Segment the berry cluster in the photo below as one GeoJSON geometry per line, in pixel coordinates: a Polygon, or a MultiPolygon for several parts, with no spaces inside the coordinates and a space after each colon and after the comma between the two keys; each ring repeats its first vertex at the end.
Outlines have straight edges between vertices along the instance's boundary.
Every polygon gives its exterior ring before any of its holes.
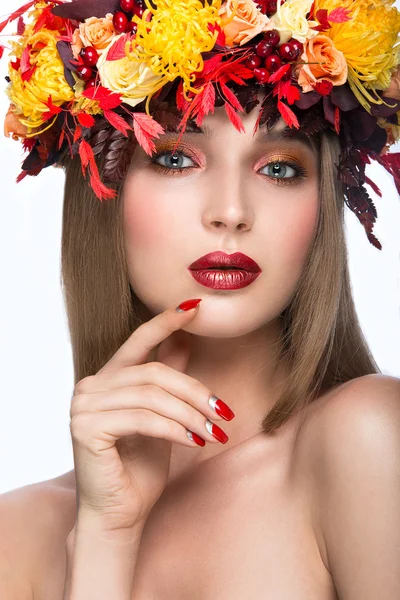
{"type": "MultiPolygon", "coordinates": [[[[141,18],[145,9],[145,5],[143,0],[120,0],[120,10],[116,12],[113,17],[113,21],[114,29],[120,33],[129,32],[136,33],[137,26],[132,20],[132,16],[136,15],[141,18]]],[[[86,82],[85,89],[91,87],[95,87],[97,71],[96,66],[99,56],[97,50],[91,46],[83,47],[79,55],[80,59],[80,63],[77,68],[77,74],[82,80],[86,82]]]]}
{"type": "MultiPolygon", "coordinates": [[[[282,44],[278,47],[280,40],[280,36],[278,30],[270,30],[265,33],[263,38],[255,47],[255,52],[248,57],[245,63],[248,68],[252,69],[256,80],[261,84],[266,83],[271,74],[278,70],[284,63],[295,61],[303,51],[303,44],[297,40],[293,38],[287,42],[282,44]]],[[[292,67],[285,74],[282,79],[287,80],[291,78],[292,74],[292,67]]]]}
{"type": "Polygon", "coordinates": [[[132,20],[132,16],[137,16],[141,19],[146,7],[143,0],[120,0],[120,10],[115,12],[113,18],[114,29],[120,33],[131,32],[136,33],[137,26],[132,20]]]}

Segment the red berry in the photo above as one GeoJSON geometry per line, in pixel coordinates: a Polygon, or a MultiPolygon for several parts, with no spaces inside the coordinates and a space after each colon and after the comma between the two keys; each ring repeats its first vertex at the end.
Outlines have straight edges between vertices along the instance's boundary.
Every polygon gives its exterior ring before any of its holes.
{"type": "Polygon", "coordinates": [[[96,86],[96,78],[91,78],[93,79],[90,79],[86,82],[85,89],[92,88],[96,86]]]}
{"type": "Polygon", "coordinates": [[[134,0],[120,0],[120,6],[121,10],[128,13],[132,13],[134,8],[134,0]]]}
{"type": "Polygon", "coordinates": [[[89,80],[93,77],[94,73],[93,69],[85,65],[81,66],[77,66],[77,72],[80,77],[85,81],[89,80]]]}
{"type": "Polygon", "coordinates": [[[282,59],[288,61],[293,60],[296,56],[296,52],[294,48],[290,42],[289,42],[282,44],[279,48],[279,53],[282,59]]]}
{"type": "Polygon", "coordinates": [[[146,9],[144,6],[138,5],[136,4],[133,9],[133,14],[141,19],[143,14],[146,9]]]}
{"type": "Polygon", "coordinates": [[[255,49],[258,56],[264,57],[264,58],[272,54],[273,50],[273,48],[269,43],[262,40],[257,45],[255,49]]]}
{"type": "Polygon", "coordinates": [[[128,21],[127,29],[126,30],[127,32],[131,32],[134,34],[136,34],[137,30],[137,25],[136,23],[132,21],[128,21]]]}
{"type": "Polygon", "coordinates": [[[275,72],[276,71],[282,66],[282,62],[280,57],[276,54],[272,54],[272,55],[267,57],[265,60],[265,66],[267,70],[271,73],[275,72]]]}
{"type": "Polygon", "coordinates": [[[269,16],[276,13],[277,11],[277,1],[275,0],[268,0],[266,3],[266,12],[267,16],[269,16]]]}
{"type": "Polygon", "coordinates": [[[262,61],[260,57],[256,54],[252,54],[246,59],[245,63],[248,68],[252,69],[256,68],[260,66],[262,61]]]}
{"type": "Polygon", "coordinates": [[[113,24],[116,31],[121,32],[121,33],[126,31],[126,29],[128,22],[128,18],[126,14],[120,11],[119,11],[114,14],[113,19],[113,24]]]}
{"type": "Polygon", "coordinates": [[[255,68],[253,72],[256,79],[260,84],[266,83],[270,75],[266,68],[255,68]]]}
{"type": "Polygon", "coordinates": [[[89,47],[85,47],[80,51],[80,55],[86,66],[90,67],[94,67],[96,64],[99,57],[98,53],[94,47],[88,46],[89,47]]]}
{"type": "Polygon", "coordinates": [[[280,41],[280,36],[278,31],[276,30],[269,30],[271,31],[267,31],[264,35],[264,41],[265,41],[269,44],[274,47],[277,46],[280,41]]]}
{"type": "Polygon", "coordinates": [[[290,42],[296,53],[295,59],[296,58],[302,54],[304,50],[304,44],[299,41],[296,39],[292,38],[290,41],[290,42]]]}

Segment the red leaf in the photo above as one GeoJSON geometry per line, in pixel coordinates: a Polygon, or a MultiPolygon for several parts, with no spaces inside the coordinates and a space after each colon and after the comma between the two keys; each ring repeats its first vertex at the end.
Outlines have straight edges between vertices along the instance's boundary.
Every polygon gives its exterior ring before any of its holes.
{"type": "Polygon", "coordinates": [[[0,45],[0,60],[2,57],[5,49],[6,48],[0,45]]]}
{"type": "Polygon", "coordinates": [[[198,72],[198,77],[206,76],[207,75],[213,72],[217,68],[219,67],[222,60],[223,55],[221,54],[215,54],[215,55],[205,61],[204,62],[203,69],[199,74],[198,72]]]}
{"type": "Polygon", "coordinates": [[[231,122],[238,131],[242,133],[245,133],[245,128],[242,121],[239,116],[234,109],[229,103],[225,102],[224,106],[228,116],[231,122]]]}
{"type": "Polygon", "coordinates": [[[74,143],[78,141],[82,134],[82,129],[80,125],[77,125],[77,126],[74,133],[73,140],[74,143]]]}
{"type": "Polygon", "coordinates": [[[289,107],[279,100],[278,99],[277,106],[277,107],[281,115],[288,126],[291,127],[294,125],[296,128],[300,128],[300,126],[297,118],[295,114],[289,107]]]}
{"type": "Polygon", "coordinates": [[[95,120],[93,116],[87,113],[81,112],[76,115],[78,120],[80,124],[84,127],[90,128],[90,127],[94,126],[95,122],[95,120]]]}
{"type": "Polygon", "coordinates": [[[333,83],[328,80],[322,79],[319,81],[313,86],[315,90],[316,91],[323,96],[325,96],[329,95],[332,90],[333,86],[333,83]]]}
{"type": "Polygon", "coordinates": [[[120,94],[114,93],[109,89],[100,85],[98,86],[85,89],[82,93],[82,95],[90,99],[99,101],[101,108],[108,110],[108,109],[115,108],[121,104],[122,102],[120,94]]]}
{"type": "Polygon", "coordinates": [[[367,176],[365,176],[365,182],[371,186],[371,187],[374,191],[379,197],[382,197],[382,193],[379,187],[367,176]]]}
{"type": "Polygon", "coordinates": [[[95,161],[93,150],[89,143],[84,140],[82,140],[79,147],[79,154],[81,161],[83,177],[85,176],[87,167],[89,164],[90,178],[90,183],[95,194],[100,200],[112,198],[116,196],[116,191],[108,188],[101,182],[97,165],[95,161]]]}
{"type": "Polygon", "coordinates": [[[27,3],[11,14],[6,20],[1,23],[0,24],[0,32],[12,21],[17,19],[28,10],[32,6],[36,3],[36,0],[31,0],[31,1],[27,3]]]}
{"type": "Polygon", "coordinates": [[[36,66],[34,66],[30,68],[23,73],[22,72],[21,79],[24,81],[29,81],[36,69],[36,66]]]}
{"type": "Polygon", "coordinates": [[[267,83],[276,83],[276,82],[281,80],[284,75],[289,71],[291,67],[290,63],[287,63],[279,68],[279,69],[268,78],[267,83]]]}
{"type": "Polygon", "coordinates": [[[164,128],[150,116],[144,113],[132,113],[133,118],[134,132],[136,138],[140,146],[144,149],[147,154],[151,155],[155,151],[155,146],[152,140],[154,138],[158,138],[161,134],[165,132],[164,128]]]}
{"type": "Polygon", "coordinates": [[[234,108],[244,113],[244,109],[239,101],[237,97],[227,85],[221,82],[220,84],[222,91],[223,91],[226,98],[234,108]]]}
{"type": "Polygon", "coordinates": [[[327,15],[328,13],[327,9],[318,9],[316,15],[316,20],[319,21],[320,25],[311,28],[311,29],[319,31],[326,31],[330,29],[331,27],[330,23],[329,23],[327,15]]]}
{"type": "Polygon", "coordinates": [[[62,129],[58,143],[58,150],[60,150],[64,140],[65,135],[65,131],[63,130],[62,129]]]}
{"type": "Polygon", "coordinates": [[[293,104],[295,101],[300,99],[300,91],[296,86],[290,85],[288,90],[287,97],[286,95],[289,104],[293,104]]]}
{"type": "Polygon", "coordinates": [[[226,40],[226,36],[224,32],[219,25],[215,24],[208,23],[208,30],[213,33],[218,30],[218,35],[216,39],[216,44],[221,46],[225,46],[226,40]]]}
{"type": "Polygon", "coordinates": [[[340,111],[338,107],[335,107],[335,115],[334,120],[335,130],[338,135],[340,131],[340,111]]]}
{"type": "Polygon", "coordinates": [[[105,98],[102,98],[99,103],[104,112],[104,110],[109,110],[115,108],[116,108],[122,104],[121,94],[112,93],[111,95],[105,98]]]}
{"type": "Polygon", "coordinates": [[[116,113],[110,110],[104,110],[103,112],[104,116],[110,123],[114,128],[118,130],[122,133],[128,138],[128,130],[132,130],[132,127],[127,123],[123,117],[116,113]]]}
{"type": "Polygon", "coordinates": [[[126,57],[125,45],[128,40],[132,39],[132,35],[129,33],[125,33],[127,34],[122,34],[110,48],[108,51],[106,59],[109,61],[118,60],[126,57]]]}
{"type": "Polygon", "coordinates": [[[195,123],[200,127],[205,116],[210,112],[214,112],[215,104],[215,89],[213,83],[207,83],[204,87],[202,92],[198,96],[195,109],[192,113],[197,115],[195,123]]]}
{"type": "Polygon", "coordinates": [[[345,22],[352,19],[350,10],[342,7],[338,7],[331,11],[327,18],[328,18],[329,21],[339,23],[345,22]]]}
{"type": "Polygon", "coordinates": [[[188,103],[183,94],[183,80],[181,79],[177,88],[176,95],[176,104],[179,111],[182,111],[186,109],[188,103]]]}
{"type": "Polygon", "coordinates": [[[23,35],[25,31],[25,24],[21,15],[18,20],[17,29],[17,35],[23,35]]]}
{"type": "Polygon", "coordinates": [[[28,44],[24,49],[21,57],[21,61],[20,65],[21,69],[21,73],[22,75],[31,69],[30,56],[30,51],[32,48],[32,46],[28,44]]]}
{"type": "Polygon", "coordinates": [[[49,113],[46,113],[47,117],[48,118],[49,118],[61,112],[63,110],[58,106],[53,104],[52,98],[49,94],[48,100],[44,103],[49,109],[49,113]]]}
{"type": "Polygon", "coordinates": [[[20,68],[20,62],[21,62],[20,58],[16,58],[15,61],[11,61],[10,63],[13,68],[18,71],[20,68]]]}

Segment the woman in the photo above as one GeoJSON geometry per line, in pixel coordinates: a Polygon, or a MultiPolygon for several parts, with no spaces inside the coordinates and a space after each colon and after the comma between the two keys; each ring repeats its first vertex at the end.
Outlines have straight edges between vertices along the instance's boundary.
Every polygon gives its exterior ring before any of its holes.
{"type": "MultiPolygon", "coordinates": [[[[150,125],[134,112],[128,133],[103,102],[103,117],[79,117],[87,131],[74,131],[72,144],[53,157],[51,141],[32,147],[25,174],[55,161],[66,169],[62,249],[62,273],[73,352],[76,383],[71,404],[71,424],[75,469],[44,485],[34,500],[13,491],[12,501],[35,512],[33,523],[22,535],[26,550],[21,563],[21,540],[9,494],[3,496],[2,522],[7,529],[0,550],[9,568],[0,578],[3,596],[77,599],[82,598],[249,598],[396,598],[400,592],[398,451],[400,446],[399,379],[381,376],[360,330],[351,295],[343,230],[343,195],[356,211],[372,244],[380,245],[372,233],[373,205],[362,209],[355,199],[365,194],[359,171],[351,171],[353,155],[345,155],[338,133],[322,125],[326,115],[316,103],[304,113],[301,128],[288,127],[289,111],[268,101],[255,73],[254,92],[242,101],[254,110],[233,112],[236,100],[225,90],[216,106],[198,119],[188,112],[184,134],[178,130],[184,100],[173,87],[153,105],[152,116],[163,129],[151,137],[155,152],[149,153],[142,124],[150,125]],[[244,272],[223,271],[230,261],[244,272]],[[348,177],[338,181],[338,164],[348,177]],[[35,558],[40,531],[41,557],[35,558]]],[[[230,2],[219,7],[226,44],[247,44],[279,26],[282,14],[248,4],[239,16],[253,27],[253,37],[234,40],[245,28],[229,14],[230,2]]],[[[59,18],[74,18],[82,24],[70,48],[89,47],[87,13],[64,13],[64,5],[51,10],[59,18]]],[[[116,94],[112,68],[99,58],[96,64],[102,87],[116,94]]],[[[144,11],[136,20],[138,36],[158,25],[156,10],[149,21],[144,11]]],[[[125,103],[142,102],[137,88],[124,88],[125,103]]],[[[53,117],[66,98],[46,100],[53,117]]],[[[112,18],[114,29],[124,21],[116,12],[112,18]]],[[[106,48],[120,52],[113,37],[106,48]]],[[[315,38],[309,30],[304,53],[315,38]]],[[[259,54],[247,56],[247,69],[259,54]]]]}

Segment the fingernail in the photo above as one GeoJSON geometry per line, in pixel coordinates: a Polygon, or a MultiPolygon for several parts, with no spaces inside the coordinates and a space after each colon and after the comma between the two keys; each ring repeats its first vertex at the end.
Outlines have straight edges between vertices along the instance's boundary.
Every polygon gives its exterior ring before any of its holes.
{"type": "Polygon", "coordinates": [[[186,429],[187,435],[190,440],[203,447],[205,444],[206,443],[204,439],[203,439],[195,433],[190,431],[186,429]]]}
{"type": "Polygon", "coordinates": [[[228,421],[232,420],[235,416],[234,412],[220,399],[214,395],[211,395],[208,401],[209,405],[214,409],[217,414],[223,418],[228,421]]]}
{"type": "Polygon", "coordinates": [[[181,303],[175,310],[178,312],[182,312],[190,310],[197,307],[199,303],[200,303],[202,299],[191,299],[181,303]]]}
{"type": "Polygon", "coordinates": [[[228,437],[224,431],[217,425],[213,423],[208,419],[206,421],[206,427],[208,432],[212,435],[219,441],[224,444],[228,441],[228,437]]]}

